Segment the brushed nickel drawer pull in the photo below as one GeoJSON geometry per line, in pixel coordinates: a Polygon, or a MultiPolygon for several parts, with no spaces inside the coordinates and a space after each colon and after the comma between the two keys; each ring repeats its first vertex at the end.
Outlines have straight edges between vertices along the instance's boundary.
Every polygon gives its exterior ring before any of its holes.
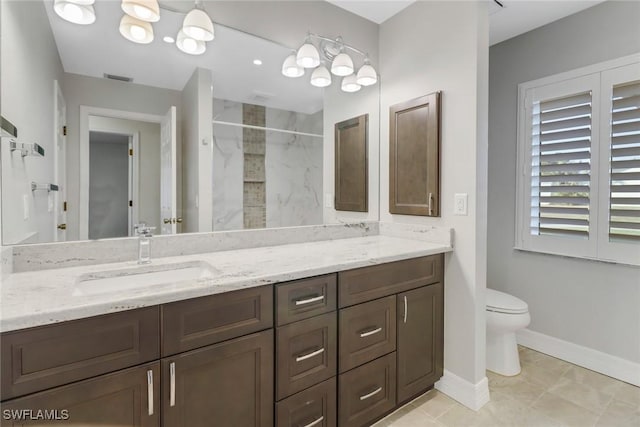
{"type": "Polygon", "coordinates": [[[297,300],[296,299],[295,304],[296,306],[309,304],[315,302],[323,300],[325,297],[324,295],[320,295],[320,296],[313,297],[305,299],[297,300]]]}
{"type": "Polygon", "coordinates": [[[428,193],[428,213],[429,215],[433,215],[433,201],[434,203],[433,197],[433,193],[429,192],[431,193],[428,193]]]}
{"type": "Polygon", "coordinates": [[[359,334],[361,338],[367,337],[378,333],[382,331],[382,327],[378,327],[378,328],[365,332],[359,334]]]}
{"type": "Polygon", "coordinates": [[[175,397],[176,399],[175,392],[175,362],[171,362],[173,363],[170,363],[170,406],[173,407],[175,406],[175,397]]]}
{"type": "Polygon", "coordinates": [[[324,347],[312,352],[301,356],[297,356],[296,358],[296,362],[298,362],[311,358],[324,352],[325,350],[325,348],[324,347]]]}
{"type": "Polygon", "coordinates": [[[359,397],[360,401],[366,400],[367,399],[377,394],[382,391],[382,387],[379,387],[379,388],[370,393],[367,394],[359,397]]]}
{"type": "Polygon", "coordinates": [[[405,294],[404,299],[404,310],[403,323],[405,323],[407,322],[408,310],[408,304],[407,297],[405,294]]]}
{"type": "Polygon", "coordinates": [[[148,369],[147,373],[148,393],[148,415],[150,416],[154,414],[154,410],[153,381],[153,371],[148,369]]]}
{"type": "Polygon", "coordinates": [[[304,426],[302,427],[311,427],[315,426],[323,421],[324,417],[325,416],[320,416],[319,418],[304,426]]]}

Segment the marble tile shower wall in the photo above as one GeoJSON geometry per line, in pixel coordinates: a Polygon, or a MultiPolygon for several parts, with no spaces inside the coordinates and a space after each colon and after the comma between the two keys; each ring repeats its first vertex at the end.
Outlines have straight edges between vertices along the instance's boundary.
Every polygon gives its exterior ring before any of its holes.
{"type": "MultiPolygon", "coordinates": [[[[243,128],[216,124],[213,128],[213,231],[244,229],[247,213],[251,219],[260,214],[255,207],[264,199],[266,203],[266,227],[309,225],[322,223],[322,138],[269,131],[265,133],[265,144],[261,146],[256,138],[246,138],[250,135],[243,128]],[[256,173],[265,175],[265,193],[261,193],[259,182],[245,183],[250,174],[253,178],[256,173]],[[261,154],[264,149],[264,163],[260,164],[254,156],[261,154]],[[249,166],[256,171],[244,170],[249,166]],[[244,211],[249,209],[256,211],[252,213],[244,211]],[[265,170],[259,170],[260,165],[265,170]]],[[[265,127],[270,128],[294,130],[305,133],[322,134],[322,110],[312,115],[267,108],[265,116],[265,127]]],[[[213,99],[214,120],[243,124],[243,103],[225,100],[213,99]]]]}

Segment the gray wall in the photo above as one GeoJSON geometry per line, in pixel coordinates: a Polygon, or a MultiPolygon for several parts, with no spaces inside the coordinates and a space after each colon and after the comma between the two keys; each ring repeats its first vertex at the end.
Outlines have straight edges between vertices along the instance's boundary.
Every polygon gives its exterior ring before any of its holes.
{"type": "Polygon", "coordinates": [[[90,169],[89,214],[89,239],[128,237],[128,219],[129,177],[128,154],[129,136],[97,132],[90,132],[90,169]]]}
{"type": "Polygon", "coordinates": [[[489,161],[488,287],[508,292],[521,298],[529,304],[532,320],[528,329],[636,362],[640,362],[640,268],[519,251],[514,250],[516,153],[517,84],[626,55],[640,51],[640,3],[609,1],[579,13],[491,47],[490,52],[489,161]]]}
{"type": "Polygon", "coordinates": [[[3,225],[3,242],[8,245],[23,242],[53,241],[55,213],[48,210],[48,195],[45,191],[31,192],[30,182],[64,184],[54,182],[54,80],[61,81],[63,72],[43,2],[7,1],[2,0],[0,61],[2,66],[2,77],[0,91],[0,113],[19,129],[19,141],[40,144],[45,150],[45,157],[22,157],[18,151],[10,152],[8,142],[0,145],[2,163],[0,168],[4,185],[2,219],[3,225]],[[23,195],[29,207],[29,218],[25,220],[23,214],[23,195]],[[17,25],[22,22],[30,22],[29,26],[17,25]]]}

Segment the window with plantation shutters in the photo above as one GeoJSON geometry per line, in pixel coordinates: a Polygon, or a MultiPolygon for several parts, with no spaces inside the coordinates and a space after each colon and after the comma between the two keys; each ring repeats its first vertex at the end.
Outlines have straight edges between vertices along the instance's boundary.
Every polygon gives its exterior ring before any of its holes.
{"type": "Polygon", "coordinates": [[[631,83],[614,86],[612,92],[611,107],[611,117],[610,174],[609,237],[611,241],[620,240],[628,240],[640,242],[640,80],[631,83]]]}
{"type": "Polygon", "coordinates": [[[520,84],[518,88],[518,148],[516,226],[516,249],[635,265],[640,265],[640,53],[599,64],[520,84]]]}
{"type": "Polygon", "coordinates": [[[591,176],[591,136],[592,98],[591,91],[554,99],[536,102],[533,109],[532,138],[531,217],[531,231],[534,234],[564,236],[585,239],[589,237],[590,180],[591,176]]]}

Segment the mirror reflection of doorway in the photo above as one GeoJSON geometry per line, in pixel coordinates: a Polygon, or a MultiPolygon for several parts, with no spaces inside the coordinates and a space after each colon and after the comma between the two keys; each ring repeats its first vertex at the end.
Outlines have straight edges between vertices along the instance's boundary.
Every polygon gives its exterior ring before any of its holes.
{"type": "Polygon", "coordinates": [[[138,185],[134,181],[134,170],[135,164],[132,160],[134,149],[134,135],[91,131],[89,140],[90,150],[89,234],[90,239],[125,237],[129,236],[135,216],[133,209],[134,203],[132,189],[138,185]]]}

